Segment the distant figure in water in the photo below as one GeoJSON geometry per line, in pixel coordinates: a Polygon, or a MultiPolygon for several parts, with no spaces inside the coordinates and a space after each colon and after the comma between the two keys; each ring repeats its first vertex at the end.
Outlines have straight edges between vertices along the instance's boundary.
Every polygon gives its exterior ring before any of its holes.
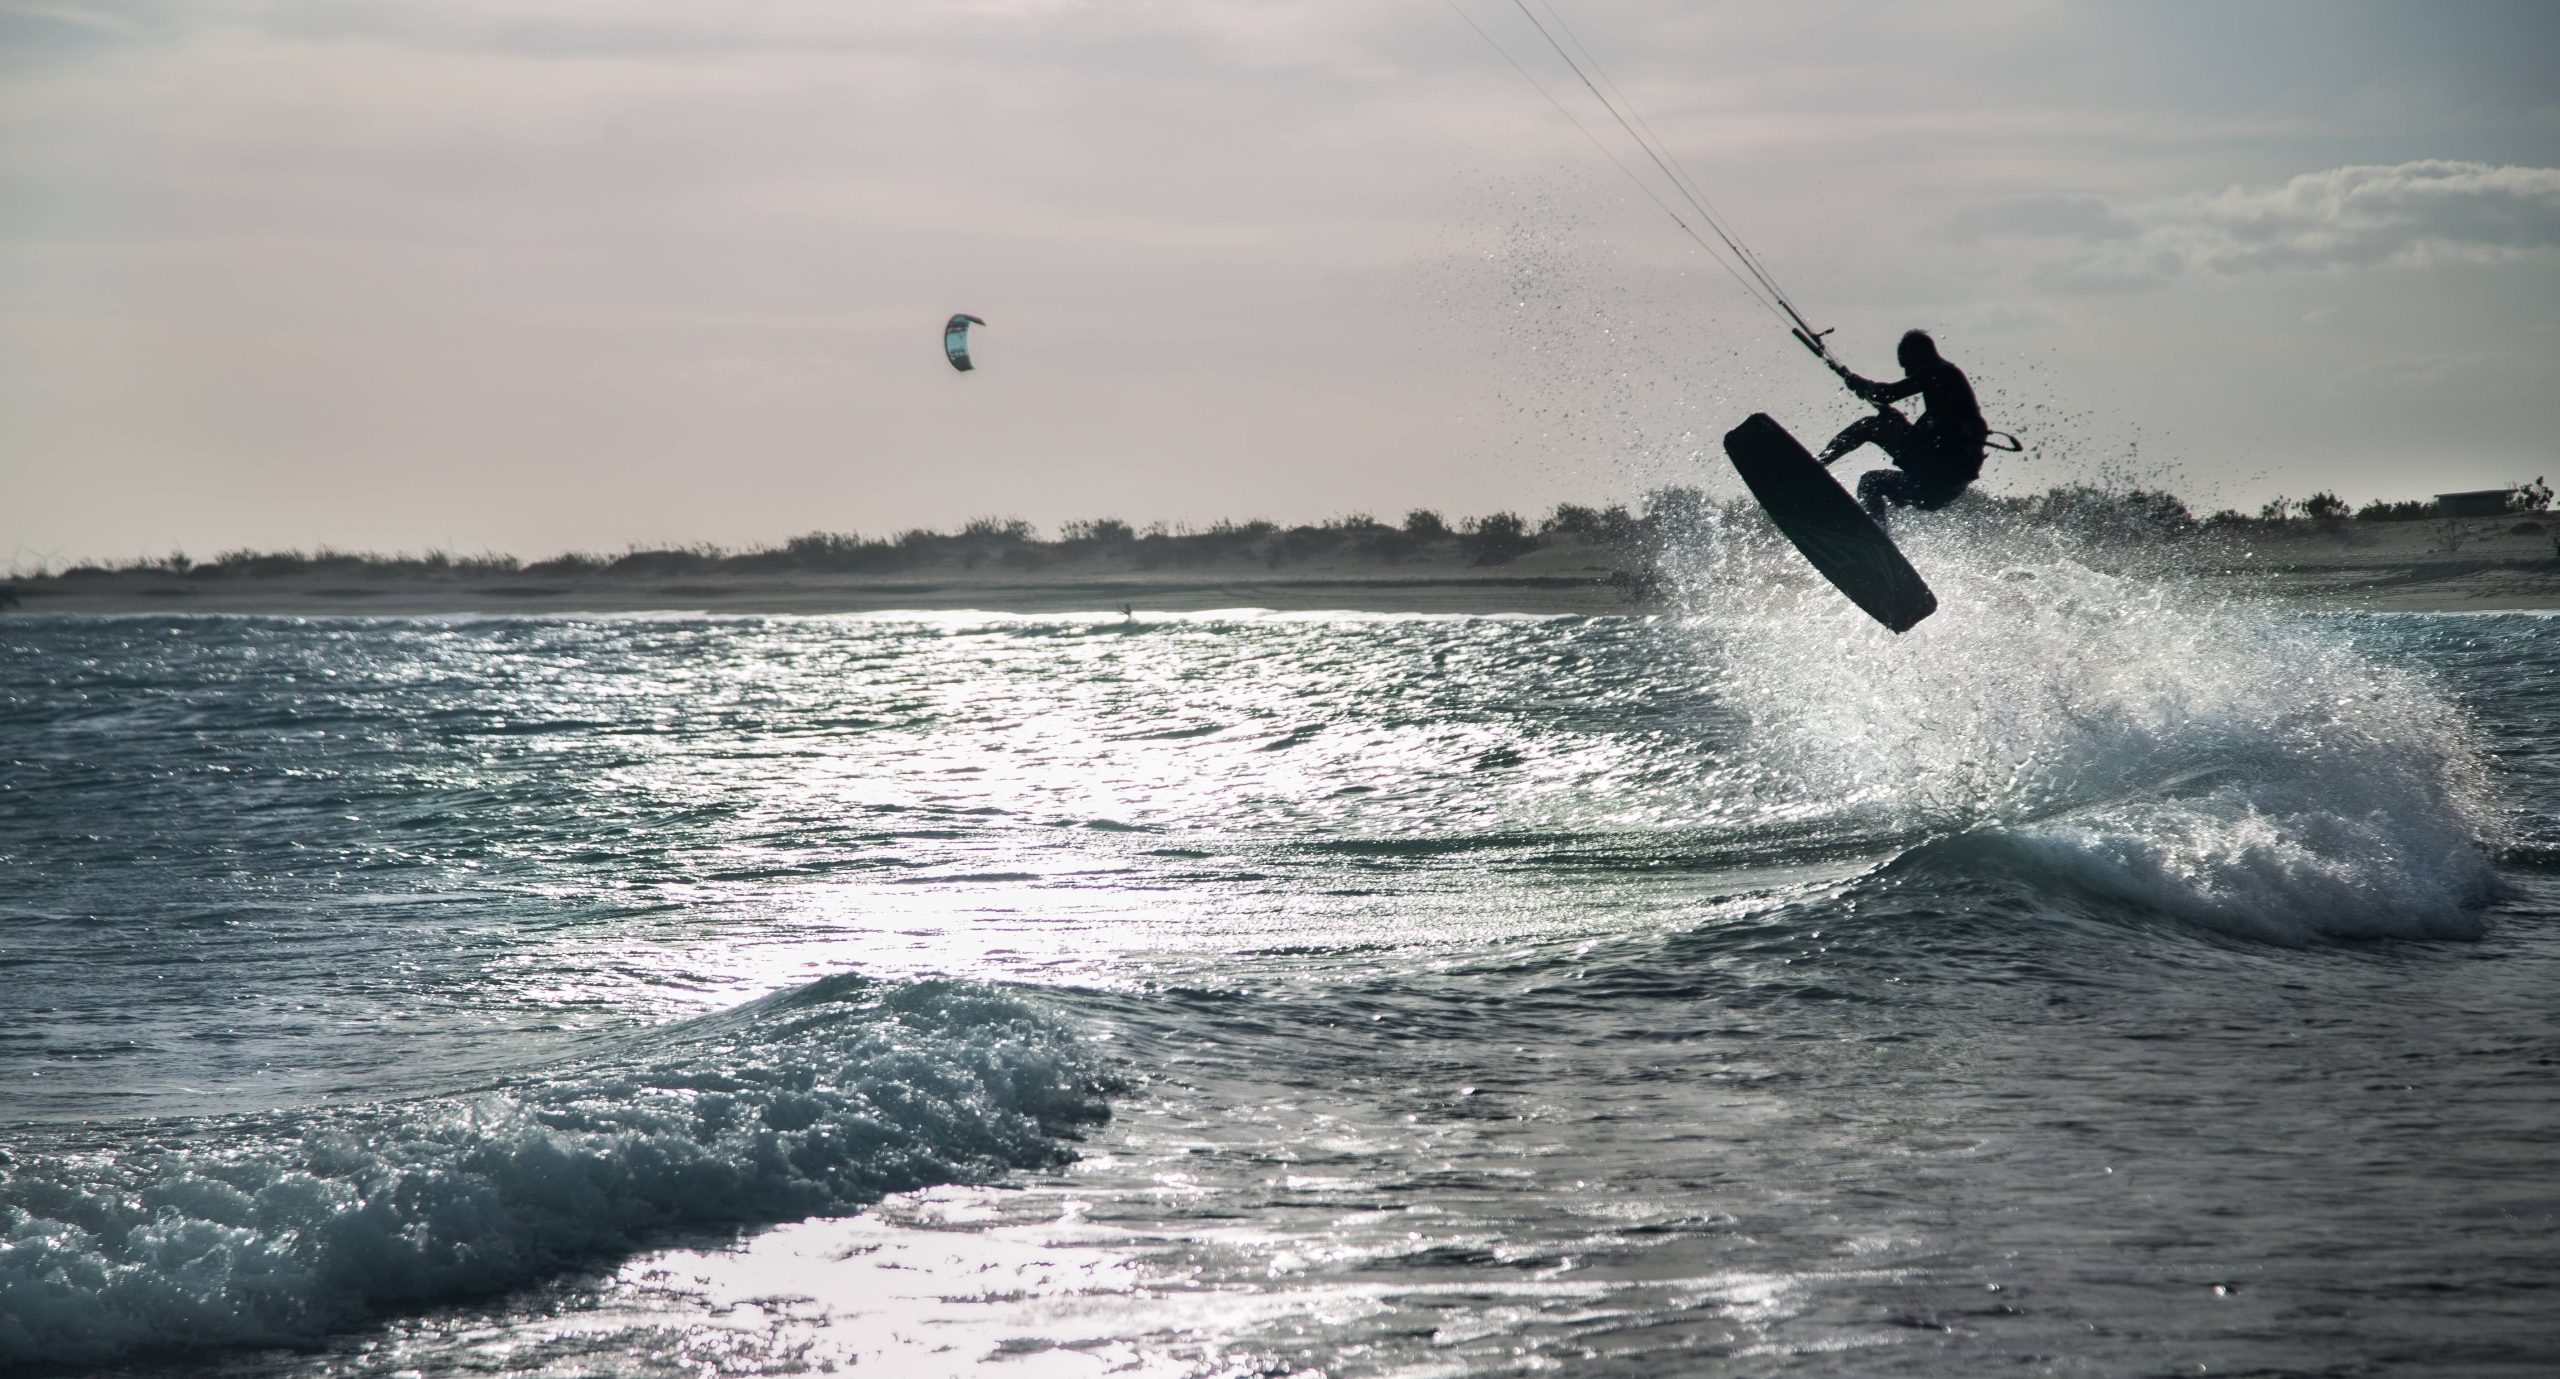
{"type": "Polygon", "coordinates": [[[1965,375],[1940,356],[1933,338],[1915,328],[1901,336],[1896,355],[1906,374],[1899,382],[1881,383],[1863,378],[1835,362],[1831,365],[1851,391],[1877,408],[1876,413],[1843,429],[1817,457],[1826,466],[1870,442],[1885,452],[1897,468],[1862,473],[1856,489],[1859,500],[1881,525],[1890,505],[1929,510],[1942,507],[1960,495],[1981,473],[1989,430],[1965,375]],[[1889,404],[1918,394],[1926,407],[1918,422],[1909,421],[1889,404]]]}

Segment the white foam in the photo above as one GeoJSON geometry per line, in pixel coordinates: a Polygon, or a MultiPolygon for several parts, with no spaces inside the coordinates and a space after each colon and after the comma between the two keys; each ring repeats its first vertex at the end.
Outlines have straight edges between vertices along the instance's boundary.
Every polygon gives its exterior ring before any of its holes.
{"type": "Polygon", "coordinates": [[[94,1363],[148,1349],[303,1341],[383,1305],[478,1294],[526,1282],[569,1263],[628,1249],[667,1229],[750,1225],[847,1210],[897,1190],[976,1179],[1063,1156],[1055,1129],[1100,1114],[1092,1073],[1070,1037],[1017,1001],[940,982],[878,991],[838,979],[652,1040],[644,1053],[581,1068],[554,1081],[471,1096],[247,1122],[168,1123],[117,1129],[118,1138],[157,1143],[0,1158],[0,1364],[94,1363]]]}
{"type": "Polygon", "coordinates": [[[1897,828],[1991,832],[2078,884],[2193,921],[2263,938],[2475,936],[2500,823],[2479,747],[2462,709],[2422,672],[2360,652],[2343,628],[2211,593],[2164,565],[2162,549],[2028,527],[1979,505],[1900,521],[1895,534],[1940,596],[1939,612],[1898,639],[1812,580],[1792,553],[1739,518],[1706,531],[1684,580],[1700,632],[1716,644],[1724,694],[1753,724],[1745,749],[1815,798],[1897,828]]]}

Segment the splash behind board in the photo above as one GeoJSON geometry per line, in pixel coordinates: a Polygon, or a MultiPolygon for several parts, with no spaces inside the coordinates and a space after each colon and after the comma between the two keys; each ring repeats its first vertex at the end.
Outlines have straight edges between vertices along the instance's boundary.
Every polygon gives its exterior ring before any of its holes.
{"type": "Polygon", "coordinates": [[[1766,414],[1753,414],[1723,438],[1727,453],[1747,486],[1781,531],[1825,578],[1866,612],[1898,634],[1935,612],[1936,597],[1878,524],[1786,430],[1766,414]]]}

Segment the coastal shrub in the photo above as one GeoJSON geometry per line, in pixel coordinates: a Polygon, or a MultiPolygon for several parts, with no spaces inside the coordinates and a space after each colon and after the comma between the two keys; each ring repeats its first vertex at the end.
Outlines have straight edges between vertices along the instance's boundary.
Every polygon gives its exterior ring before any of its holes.
{"type": "Polygon", "coordinates": [[[1319,529],[1323,534],[1322,545],[1308,539],[1308,547],[1331,553],[1347,553],[1359,557],[1390,562],[1403,559],[1416,545],[1401,529],[1381,522],[1368,513],[1356,512],[1324,521],[1319,529]]]}
{"type": "Polygon", "coordinates": [[[1249,558],[1267,554],[1265,543],[1279,532],[1276,524],[1264,519],[1253,519],[1240,523],[1222,520],[1208,529],[1182,539],[1188,558],[1185,563],[1204,564],[1227,558],[1249,558]]]}
{"type": "Polygon", "coordinates": [[[2376,498],[2355,511],[2352,517],[2359,522],[2379,522],[2424,520],[2436,516],[2433,502],[2421,500],[2386,501],[2376,498]]]}
{"type": "Polygon", "coordinates": [[[2332,491],[2323,490],[2315,493],[2300,503],[2299,508],[2302,517],[2314,520],[2333,520],[2346,517],[2349,513],[2349,506],[2332,491]]]}
{"type": "Polygon", "coordinates": [[[1619,548],[1631,547],[1636,543],[1640,530],[1640,523],[1622,504],[1598,508],[1564,502],[1558,505],[1539,526],[1538,535],[1542,541],[1576,543],[1619,548]]]}
{"type": "Polygon", "coordinates": [[[345,554],[339,558],[344,562],[369,573],[440,577],[456,573],[489,572],[489,561],[501,559],[508,570],[514,568],[512,557],[458,557],[441,548],[431,548],[416,556],[397,554],[387,557],[368,554],[345,554]]]}
{"type": "Polygon", "coordinates": [[[2549,510],[2553,503],[2554,491],[2545,478],[2538,477],[2529,483],[2519,483],[2510,486],[2508,505],[2510,511],[2523,512],[2537,512],[2549,510]]]}
{"type": "MultiPolygon", "coordinates": [[[[867,544],[855,533],[813,532],[789,539],[778,551],[770,553],[788,557],[792,562],[820,566],[831,564],[867,544]]],[[[758,552],[754,555],[764,555],[768,552],[758,552]]]]}
{"type": "Polygon", "coordinates": [[[1308,559],[1332,553],[1346,544],[1347,535],[1341,527],[1329,525],[1305,525],[1289,528],[1277,533],[1270,546],[1268,562],[1275,566],[1287,559],[1308,559]]]}
{"type": "Polygon", "coordinates": [[[1212,564],[1226,558],[1271,557],[1264,543],[1279,530],[1272,522],[1256,520],[1242,523],[1223,521],[1204,531],[1160,522],[1150,525],[1129,547],[1130,556],[1139,569],[1152,570],[1171,565],[1188,567],[1212,564]]]}
{"type": "Polygon", "coordinates": [[[313,549],[305,559],[308,569],[335,572],[349,572],[367,567],[391,563],[383,557],[340,550],[324,544],[313,549]]]}
{"type": "Polygon", "coordinates": [[[959,534],[963,540],[1002,545],[1019,545],[1037,540],[1037,531],[1028,521],[1012,518],[983,517],[970,520],[959,534]]]}
{"type": "Polygon", "coordinates": [[[1559,503],[1539,526],[1539,534],[1542,538],[1586,541],[1595,537],[1599,523],[1599,512],[1595,509],[1574,503],[1559,503]]]}
{"type": "Polygon", "coordinates": [[[745,573],[771,571],[803,567],[803,562],[796,559],[786,545],[782,547],[760,547],[734,553],[721,563],[722,573],[745,573]]]}
{"type": "Polygon", "coordinates": [[[892,542],[900,552],[903,564],[924,564],[943,553],[950,538],[939,532],[922,528],[912,528],[901,531],[892,542]]]}
{"type": "Polygon", "coordinates": [[[1603,544],[1622,549],[1629,549],[1637,544],[1642,534],[1638,520],[1623,504],[1611,504],[1601,510],[1597,537],[1603,544]]]}
{"type": "Polygon", "coordinates": [[[1356,550],[1365,557],[1387,563],[1397,563],[1409,558],[1420,549],[1423,541],[1402,528],[1379,524],[1358,534],[1356,550]]]}
{"type": "Polygon", "coordinates": [[[982,517],[967,521],[957,535],[949,537],[928,536],[931,546],[939,553],[957,552],[965,569],[974,569],[991,556],[1002,558],[1036,540],[1036,531],[1028,521],[1011,518],[982,517]]]}
{"type": "Polygon", "coordinates": [[[299,550],[259,552],[244,548],[220,553],[211,562],[198,568],[197,574],[237,575],[247,577],[273,577],[301,573],[311,567],[311,559],[299,550]]]}
{"type": "Polygon", "coordinates": [[[1304,559],[1344,552],[1371,553],[1382,536],[1400,537],[1401,533],[1380,523],[1366,513],[1356,513],[1317,524],[1292,527],[1279,532],[1273,539],[1269,562],[1275,565],[1284,559],[1304,559]]]}
{"type": "Polygon", "coordinates": [[[1431,542],[1448,539],[1453,533],[1436,511],[1425,509],[1412,509],[1405,517],[1402,524],[1402,531],[1416,542],[1431,542]]]}
{"type": "Polygon", "coordinates": [[[1086,550],[1118,551],[1127,548],[1138,538],[1128,523],[1113,517],[1089,520],[1065,522],[1060,529],[1060,544],[1086,550]]]}
{"type": "Polygon", "coordinates": [[[1479,517],[1468,523],[1461,544],[1470,557],[1470,563],[1477,566],[1505,564],[1538,547],[1539,541],[1528,532],[1526,522],[1516,514],[1505,511],[1479,517]]]}
{"type": "Polygon", "coordinates": [[[790,539],[780,550],[756,552],[731,559],[730,566],[741,569],[787,567],[836,572],[886,573],[903,567],[908,549],[892,542],[865,538],[853,533],[814,532],[790,539]]]}
{"type": "Polygon", "coordinates": [[[2022,502],[2004,503],[2036,523],[2095,538],[2148,539],[2177,536],[2194,530],[2199,524],[2184,502],[2169,492],[2143,489],[2111,490],[2084,485],[2059,485],[2022,502]]]}
{"type": "Polygon", "coordinates": [[[589,574],[602,570],[608,564],[601,556],[583,552],[566,552],[552,558],[526,565],[522,572],[529,575],[578,575],[589,574]]]}
{"type": "Polygon", "coordinates": [[[608,572],[616,574],[654,576],[698,573],[715,567],[725,559],[727,553],[717,546],[702,544],[696,546],[655,549],[634,547],[604,566],[608,572]]]}
{"type": "Polygon", "coordinates": [[[1323,527],[1334,535],[1336,548],[1366,554],[1379,538],[1388,534],[1402,535],[1400,530],[1382,523],[1368,513],[1357,512],[1323,522],[1323,527]]]}

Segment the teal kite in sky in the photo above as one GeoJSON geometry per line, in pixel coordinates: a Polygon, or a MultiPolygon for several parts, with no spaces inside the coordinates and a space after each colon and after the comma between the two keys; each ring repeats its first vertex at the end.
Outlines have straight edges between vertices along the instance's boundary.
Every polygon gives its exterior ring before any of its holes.
{"type": "Polygon", "coordinates": [[[982,319],[965,313],[952,315],[946,324],[944,338],[945,354],[952,366],[959,371],[971,371],[974,367],[969,354],[967,333],[969,326],[986,324],[982,319]]]}

